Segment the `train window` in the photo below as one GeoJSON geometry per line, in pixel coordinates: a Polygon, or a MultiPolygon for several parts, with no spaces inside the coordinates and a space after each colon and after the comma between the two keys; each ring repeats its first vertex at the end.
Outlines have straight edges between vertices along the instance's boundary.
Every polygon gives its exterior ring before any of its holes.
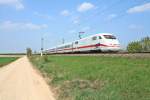
{"type": "Polygon", "coordinates": [[[111,35],[105,35],[103,36],[107,39],[116,39],[116,37],[111,35]]]}
{"type": "Polygon", "coordinates": [[[76,41],[75,44],[78,44],[78,41],[76,41]]]}
{"type": "Polygon", "coordinates": [[[66,45],[65,48],[70,48],[72,46],[70,45],[66,45]]]}
{"type": "Polygon", "coordinates": [[[99,39],[102,39],[101,35],[100,37],[99,35],[99,39]]]}
{"type": "Polygon", "coordinates": [[[68,48],[68,45],[66,45],[65,48],[68,48]]]}
{"type": "Polygon", "coordinates": [[[97,38],[95,35],[93,38],[92,36],[92,40],[96,40],[97,38]]]}

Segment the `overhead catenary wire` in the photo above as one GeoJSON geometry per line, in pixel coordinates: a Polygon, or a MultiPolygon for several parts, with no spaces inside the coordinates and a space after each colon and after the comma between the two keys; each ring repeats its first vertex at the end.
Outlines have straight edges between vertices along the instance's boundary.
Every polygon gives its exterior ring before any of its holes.
{"type": "MultiPolygon", "coordinates": [[[[97,16],[103,15],[104,13],[108,12],[113,9],[112,8],[116,7],[117,6],[119,5],[125,1],[119,0],[117,2],[110,4],[110,6],[107,7],[108,7],[90,16],[89,16],[85,20],[87,22],[87,20],[90,20],[92,17],[97,17],[97,16]]],[[[117,17],[113,18],[112,20],[116,20],[117,19],[117,20],[120,19],[126,16],[126,15],[128,15],[126,11],[124,11],[125,12],[121,11],[119,13],[121,13],[121,14],[117,14],[117,17]],[[123,12],[123,13],[122,12],[123,12]]],[[[136,2],[142,1],[142,3],[147,3],[150,2],[150,0],[132,0],[136,2]]],[[[139,4],[139,3],[136,3],[134,6],[136,6],[137,4],[139,4]]],[[[133,5],[128,8],[130,8],[133,7],[133,5]]],[[[98,22],[97,20],[95,20],[96,22],[98,22]]],[[[141,4],[141,2],[140,3],[141,4]]],[[[93,21],[94,22],[94,20],[93,21]]]]}
{"type": "MultiPolygon", "coordinates": [[[[118,20],[128,15],[127,12],[126,10],[124,13],[119,12],[122,13],[117,17],[113,19],[113,21],[116,20],[118,20]]],[[[140,0],[142,1],[144,2],[139,3],[141,4],[138,3],[135,4],[127,8],[129,9],[135,6],[142,4],[141,3],[144,4],[150,2],[150,1],[146,0],[140,0]]],[[[139,1],[139,0],[133,0],[135,1],[139,1]]]]}
{"type": "Polygon", "coordinates": [[[115,6],[119,4],[117,3],[119,3],[123,0],[119,0],[116,2],[111,4],[107,7],[99,11],[92,15],[87,17],[86,20],[92,19],[90,18],[93,17],[101,15],[106,12],[110,9],[114,8],[112,7],[117,7],[115,6]]]}
{"type": "MultiPolygon", "coordinates": [[[[95,13],[91,15],[86,17],[86,18],[83,19],[85,20],[81,20],[85,23],[86,23],[90,22],[88,21],[96,17],[101,16],[105,13],[108,12],[110,12],[112,9],[114,10],[114,11],[117,9],[113,9],[114,8],[116,8],[116,7],[121,5],[126,1],[124,0],[117,0],[117,1],[112,3],[108,6],[106,8],[102,9],[97,12],[95,12],[95,13]]],[[[127,13],[127,9],[131,8],[138,5],[145,3],[150,2],[150,0],[130,0],[129,2],[133,1],[132,2],[134,1],[134,5],[132,4],[133,5],[124,9],[125,10],[119,9],[122,10],[117,13],[117,17],[116,17],[110,20],[113,21],[118,20],[123,18],[128,15],[127,13]]],[[[97,5],[99,2],[99,4],[103,3],[103,0],[97,0],[97,5]]],[[[94,23],[97,22],[95,23],[99,22],[98,19],[96,20],[92,20],[93,24],[94,23]]],[[[81,23],[77,26],[80,27],[81,27],[81,23]]]]}

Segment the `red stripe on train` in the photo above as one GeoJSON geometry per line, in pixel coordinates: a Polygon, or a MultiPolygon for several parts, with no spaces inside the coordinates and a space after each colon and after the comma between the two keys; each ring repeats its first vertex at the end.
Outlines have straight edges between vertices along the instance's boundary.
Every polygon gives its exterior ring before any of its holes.
{"type": "MultiPolygon", "coordinates": [[[[76,48],[65,48],[64,50],[71,50],[78,49],[85,48],[98,47],[102,47],[100,46],[107,47],[121,47],[117,45],[108,46],[110,45],[100,44],[96,44],[94,45],[81,46],[76,48]]],[[[64,51],[62,50],[64,49],[59,50],[61,49],[57,50],[58,51],[64,51]]]]}

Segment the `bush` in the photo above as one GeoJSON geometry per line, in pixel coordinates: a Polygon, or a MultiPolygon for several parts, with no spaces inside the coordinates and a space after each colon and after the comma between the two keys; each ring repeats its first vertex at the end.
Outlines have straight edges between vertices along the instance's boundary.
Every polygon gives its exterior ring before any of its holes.
{"type": "Polygon", "coordinates": [[[26,51],[28,53],[26,53],[28,57],[31,57],[32,55],[32,49],[31,48],[27,48],[26,51]]]}
{"type": "Polygon", "coordinates": [[[127,48],[128,52],[150,52],[150,36],[149,38],[148,36],[144,38],[139,41],[135,41],[128,44],[127,48]]]}
{"type": "Polygon", "coordinates": [[[48,56],[45,54],[43,57],[44,62],[48,62],[49,60],[48,61],[48,56]]]}
{"type": "Polygon", "coordinates": [[[127,48],[128,52],[141,52],[142,50],[142,46],[140,42],[136,41],[134,42],[132,42],[128,44],[127,48]]]}
{"type": "Polygon", "coordinates": [[[142,47],[142,51],[145,52],[150,52],[150,37],[146,37],[141,40],[142,47]]]}

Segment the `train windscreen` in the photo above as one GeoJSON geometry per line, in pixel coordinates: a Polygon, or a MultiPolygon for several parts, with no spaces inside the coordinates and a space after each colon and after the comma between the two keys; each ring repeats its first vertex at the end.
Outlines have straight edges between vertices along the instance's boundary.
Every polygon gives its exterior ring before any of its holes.
{"type": "Polygon", "coordinates": [[[107,39],[116,39],[116,37],[112,35],[102,35],[107,39]]]}

